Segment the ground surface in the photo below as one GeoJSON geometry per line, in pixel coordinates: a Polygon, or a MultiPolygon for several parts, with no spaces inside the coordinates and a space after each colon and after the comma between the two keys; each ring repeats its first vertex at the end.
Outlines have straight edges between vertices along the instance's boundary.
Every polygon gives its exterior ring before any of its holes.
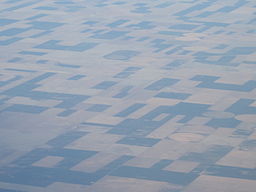
{"type": "Polygon", "coordinates": [[[0,191],[9,192],[148,192],[254,192],[256,187],[256,20],[256,4],[254,0],[96,0],[1,0],[0,5],[0,178],[0,191]]]}

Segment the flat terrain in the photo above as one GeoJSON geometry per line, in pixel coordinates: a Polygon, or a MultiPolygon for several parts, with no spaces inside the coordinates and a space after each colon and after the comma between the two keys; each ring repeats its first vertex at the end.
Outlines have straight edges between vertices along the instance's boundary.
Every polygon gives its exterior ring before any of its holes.
{"type": "Polygon", "coordinates": [[[256,2],[251,0],[65,0],[0,0],[0,192],[255,192],[256,184],[256,16],[256,2]]]}

